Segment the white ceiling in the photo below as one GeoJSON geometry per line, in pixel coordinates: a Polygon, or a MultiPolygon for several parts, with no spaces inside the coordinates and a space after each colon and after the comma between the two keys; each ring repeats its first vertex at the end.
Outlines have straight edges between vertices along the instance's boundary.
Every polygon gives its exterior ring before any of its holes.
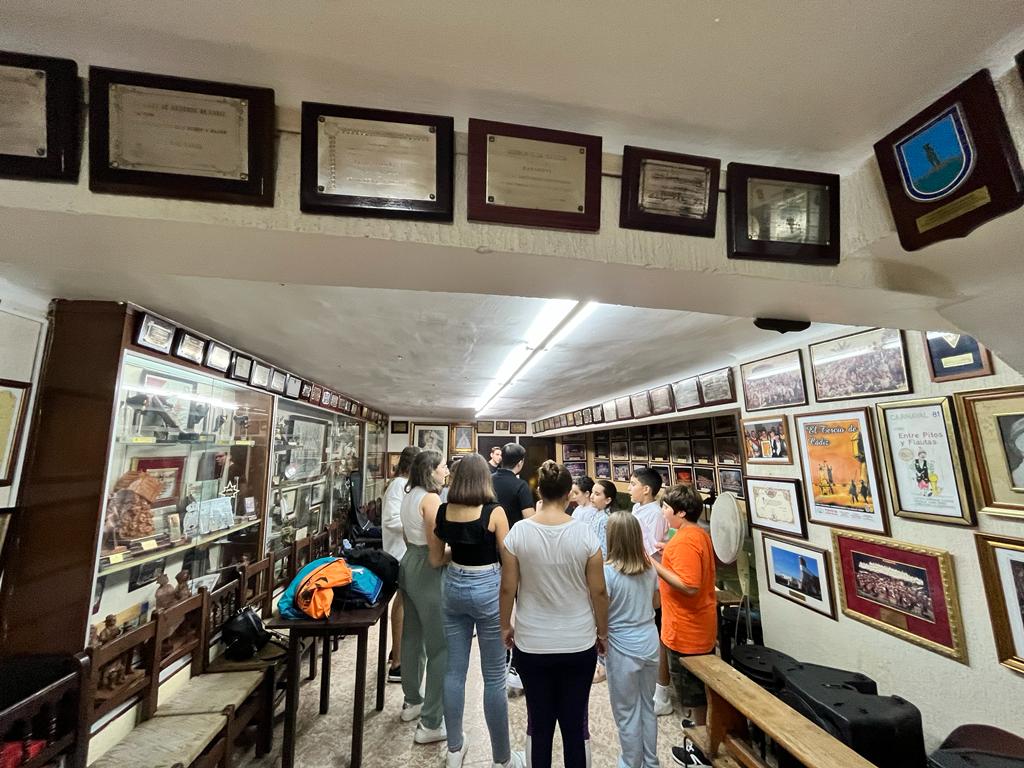
{"type": "Polygon", "coordinates": [[[455,115],[458,128],[471,116],[579,130],[604,135],[607,151],[618,152],[623,142],[708,153],[732,159],[798,163],[838,170],[869,155],[872,143],[981,65],[1009,69],[1024,32],[1024,7],[1019,0],[742,0],[549,1],[449,0],[445,3],[239,0],[141,2],[128,0],[4,0],[0,48],[75,57],[81,65],[105,65],[274,87],[279,105],[290,107],[312,100],[455,115]]]}

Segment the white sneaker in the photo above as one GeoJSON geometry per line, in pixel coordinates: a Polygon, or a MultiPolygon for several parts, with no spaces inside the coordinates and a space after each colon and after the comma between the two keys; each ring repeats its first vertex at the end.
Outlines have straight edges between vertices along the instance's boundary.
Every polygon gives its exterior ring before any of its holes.
{"type": "Polygon", "coordinates": [[[403,706],[400,717],[403,722],[410,722],[419,719],[422,707],[422,704],[415,704],[415,705],[404,703],[403,706]]]}
{"type": "Polygon", "coordinates": [[[446,768],[462,768],[468,749],[468,739],[465,733],[462,734],[463,745],[460,750],[456,752],[447,751],[446,759],[446,768]]]}
{"type": "Polygon", "coordinates": [[[654,712],[657,717],[671,715],[673,712],[673,705],[671,699],[668,698],[661,700],[655,695],[654,704],[654,712]]]}
{"type": "Polygon", "coordinates": [[[515,668],[510,666],[508,670],[507,679],[507,687],[509,694],[514,696],[522,694],[524,691],[524,687],[520,677],[516,671],[515,668]]]}
{"type": "Polygon", "coordinates": [[[525,768],[527,767],[525,752],[519,751],[512,751],[510,760],[505,763],[493,763],[493,768],[525,768]]]}
{"type": "Polygon", "coordinates": [[[429,729],[423,726],[422,721],[418,724],[414,736],[414,742],[418,744],[428,744],[447,740],[447,731],[443,719],[440,725],[437,729],[429,729]]]}

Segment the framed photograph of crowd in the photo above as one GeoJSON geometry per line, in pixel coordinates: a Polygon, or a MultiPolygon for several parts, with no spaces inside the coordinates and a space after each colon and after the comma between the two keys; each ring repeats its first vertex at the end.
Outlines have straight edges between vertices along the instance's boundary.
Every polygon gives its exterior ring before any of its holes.
{"type": "Polygon", "coordinates": [[[610,479],[612,475],[611,462],[607,460],[597,459],[595,462],[595,477],[598,479],[610,479]]]}
{"type": "Polygon", "coordinates": [[[585,443],[564,443],[562,447],[563,461],[585,461],[587,453],[585,443]]]}
{"type": "Polygon", "coordinates": [[[448,454],[448,444],[449,428],[447,424],[412,424],[412,430],[411,445],[415,445],[422,450],[433,450],[438,452],[447,459],[448,454]]]}
{"type": "Polygon", "coordinates": [[[719,467],[717,471],[718,473],[718,489],[720,493],[731,492],[738,498],[744,498],[743,478],[741,469],[734,468],[719,467]]]}
{"type": "Polygon", "coordinates": [[[808,403],[804,377],[802,354],[799,349],[744,364],[739,369],[746,410],[750,412],[805,405],[808,403]]]}
{"type": "Polygon", "coordinates": [[[927,398],[876,404],[887,477],[895,515],[961,525],[974,525],[974,513],[964,465],[957,444],[957,428],[950,397],[927,398]]]}
{"type": "Polygon", "coordinates": [[[574,481],[578,478],[585,476],[587,473],[587,465],[585,461],[568,461],[563,464],[574,481]]]}
{"type": "Polygon", "coordinates": [[[673,397],[676,410],[681,411],[700,407],[702,403],[699,384],[698,377],[694,376],[677,381],[672,384],[673,397]]]}
{"type": "Polygon", "coordinates": [[[777,416],[769,416],[742,420],[742,436],[747,464],[773,464],[784,465],[793,463],[788,425],[788,417],[784,414],[777,416]]]}
{"type": "Polygon", "coordinates": [[[799,480],[784,478],[746,477],[748,510],[752,527],[807,539],[808,535],[804,509],[803,491],[799,480]]]}
{"type": "Polygon", "coordinates": [[[819,548],[766,534],[761,535],[764,550],[766,571],[769,591],[783,598],[837,621],[832,581],[830,559],[827,551],[819,548]]]}
{"type": "Polygon", "coordinates": [[[964,334],[941,332],[922,332],[931,380],[935,382],[943,382],[991,375],[993,371],[992,358],[989,350],[972,337],[964,334]]]}
{"type": "Polygon", "coordinates": [[[631,473],[631,465],[627,462],[613,462],[612,467],[613,479],[617,482],[621,482],[625,483],[629,481],[631,473]]]}
{"type": "Polygon", "coordinates": [[[974,495],[978,510],[984,513],[1024,517],[1024,387],[1008,387],[997,389],[956,393],[954,397],[960,424],[965,426],[962,433],[974,495]]]}
{"type": "Polygon", "coordinates": [[[1024,673],[1024,539],[999,536],[979,532],[975,538],[977,546],[999,660],[1001,664],[1019,673],[1024,673]]]}
{"type": "Polygon", "coordinates": [[[810,522],[888,535],[888,520],[885,513],[884,490],[880,481],[868,408],[846,410],[795,416],[795,428],[799,445],[810,522]]]}
{"type": "Polygon", "coordinates": [[[698,377],[702,402],[706,406],[735,402],[736,398],[732,368],[724,368],[718,370],[701,374],[698,377]]]}
{"type": "Polygon", "coordinates": [[[833,553],[836,559],[841,608],[845,615],[930,650],[966,664],[967,652],[952,560],[948,552],[930,547],[862,534],[833,531],[833,553]]]}
{"type": "Polygon", "coordinates": [[[810,360],[816,400],[822,402],[888,395],[906,394],[912,392],[910,373],[903,332],[895,329],[874,329],[809,345],[810,360]]]}
{"type": "Polygon", "coordinates": [[[689,466],[683,466],[673,465],[672,469],[674,478],[674,483],[679,483],[689,485],[693,485],[694,481],[693,474],[693,468],[689,466]]]}
{"type": "Polygon", "coordinates": [[[693,486],[700,492],[707,494],[718,492],[714,467],[693,467],[693,486]]]}

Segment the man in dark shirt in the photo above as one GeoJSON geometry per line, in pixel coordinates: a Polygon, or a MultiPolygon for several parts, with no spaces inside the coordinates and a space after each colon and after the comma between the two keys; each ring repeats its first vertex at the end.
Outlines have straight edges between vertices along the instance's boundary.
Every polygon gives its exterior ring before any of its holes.
{"type": "Polygon", "coordinates": [[[522,470],[526,456],[525,448],[514,442],[502,446],[501,467],[494,471],[492,478],[497,500],[505,512],[510,528],[519,521],[534,514],[535,501],[527,483],[518,477],[518,473],[522,470]]]}
{"type": "Polygon", "coordinates": [[[502,458],[502,447],[496,445],[491,448],[490,451],[488,463],[492,476],[501,466],[502,458]]]}

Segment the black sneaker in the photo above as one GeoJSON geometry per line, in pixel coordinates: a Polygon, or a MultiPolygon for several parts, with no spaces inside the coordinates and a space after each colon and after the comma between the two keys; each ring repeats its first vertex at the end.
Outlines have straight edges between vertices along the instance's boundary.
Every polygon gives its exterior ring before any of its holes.
{"type": "Polygon", "coordinates": [[[685,738],[683,747],[672,747],[671,751],[673,762],[678,765],[685,766],[712,766],[711,762],[703,752],[688,738],[685,738]]]}
{"type": "Polygon", "coordinates": [[[691,719],[685,717],[681,719],[680,724],[681,729],[684,731],[689,728],[694,728],[698,725],[691,719]]]}
{"type": "Polygon", "coordinates": [[[402,683],[401,666],[396,666],[398,667],[389,668],[387,675],[387,682],[392,683],[402,683]]]}

